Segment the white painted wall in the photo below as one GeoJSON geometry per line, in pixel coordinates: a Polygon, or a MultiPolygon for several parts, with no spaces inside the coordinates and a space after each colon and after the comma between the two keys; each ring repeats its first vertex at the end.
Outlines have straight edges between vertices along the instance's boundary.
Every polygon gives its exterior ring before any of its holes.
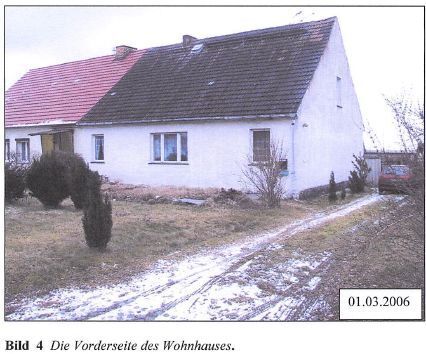
{"type": "Polygon", "coordinates": [[[295,157],[296,163],[295,190],[301,190],[317,186],[329,184],[330,171],[334,171],[336,182],[347,180],[350,171],[353,167],[351,162],[353,159],[352,154],[357,154],[363,153],[363,129],[362,118],[356,94],[354,89],[339,27],[337,20],[330,35],[330,40],[298,111],[298,118],[295,125],[295,157]],[[342,108],[337,106],[338,98],[336,80],[337,75],[341,78],[342,108]]]}
{"type": "MultiPolygon", "coordinates": [[[[250,121],[171,124],[147,125],[134,125],[83,127],[77,127],[74,132],[75,152],[80,154],[88,161],[93,161],[92,135],[97,134],[103,134],[105,147],[105,163],[90,163],[90,168],[111,179],[133,184],[162,185],[173,185],[193,187],[218,187],[243,189],[241,169],[247,162],[247,155],[251,153],[251,129],[269,128],[271,132],[271,138],[282,141],[284,151],[290,151],[291,143],[291,122],[287,120],[269,121],[250,121]],[[184,165],[160,164],[151,164],[151,143],[150,134],[163,132],[188,132],[188,164],[184,165]]],[[[293,163],[289,158],[289,167],[293,163]]],[[[288,177],[283,178],[289,184],[288,177]]]]}
{"type": "Polygon", "coordinates": [[[5,139],[9,139],[10,143],[10,149],[11,153],[16,151],[16,144],[15,139],[30,139],[30,155],[31,157],[35,155],[41,155],[42,151],[41,142],[41,138],[39,135],[35,136],[30,136],[27,134],[39,132],[45,130],[49,130],[50,127],[42,127],[23,127],[9,128],[5,128],[5,139]]]}

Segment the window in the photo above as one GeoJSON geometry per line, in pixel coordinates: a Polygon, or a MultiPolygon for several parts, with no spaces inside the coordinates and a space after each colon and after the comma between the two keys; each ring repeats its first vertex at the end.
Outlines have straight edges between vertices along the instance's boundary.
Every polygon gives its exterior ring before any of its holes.
{"type": "Polygon", "coordinates": [[[182,132],[180,133],[156,133],[152,134],[152,162],[188,162],[188,149],[187,132],[182,132]]]}
{"type": "Polygon", "coordinates": [[[10,143],[9,139],[5,139],[5,161],[9,161],[10,159],[10,143]]]}
{"type": "Polygon", "coordinates": [[[270,130],[252,130],[252,136],[253,158],[253,162],[260,162],[269,160],[270,148],[270,130]]]}
{"type": "Polygon", "coordinates": [[[30,156],[29,139],[16,139],[16,161],[19,163],[25,163],[30,161],[30,156]]]}
{"type": "Polygon", "coordinates": [[[341,88],[342,83],[342,79],[340,77],[336,77],[336,85],[337,103],[337,107],[343,108],[342,107],[342,86],[341,88]]]}
{"type": "Polygon", "coordinates": [[[104,136],[102,135],[94,135],[93,138],[94,150],[93,148],[94,154],[94,160],[97,161],[104,161],[104,136]]]}

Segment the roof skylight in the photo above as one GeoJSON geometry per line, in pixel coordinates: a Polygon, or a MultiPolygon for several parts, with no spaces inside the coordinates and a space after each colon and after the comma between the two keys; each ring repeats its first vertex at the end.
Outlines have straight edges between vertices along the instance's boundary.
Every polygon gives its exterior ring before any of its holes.
{"type": "Polygon", "coordinates": [[[199,44],[194,45],[191,50],[191,53],[197,53],[201,52],[204,46],[204,44],[203,43],[199,43],[199,44]]]}

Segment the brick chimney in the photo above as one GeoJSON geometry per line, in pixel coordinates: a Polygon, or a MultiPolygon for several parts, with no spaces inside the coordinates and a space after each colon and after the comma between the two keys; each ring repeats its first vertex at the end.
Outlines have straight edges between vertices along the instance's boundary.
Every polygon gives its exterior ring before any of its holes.
{"type": "Polygon", "coordinates": [[[128,54],[138,49],[136,48],[125,45],[120,45],[115,48],[115,60],[122,60],[126,58],[128,54]]]}
{"type": "Polygon", "coordinates": [[[197,38],[194,37],[189,35],[183,35],[183,38],[182,43],[183,47],[188,47],[192,45],[196,40],[197,42],[197,38]]]}

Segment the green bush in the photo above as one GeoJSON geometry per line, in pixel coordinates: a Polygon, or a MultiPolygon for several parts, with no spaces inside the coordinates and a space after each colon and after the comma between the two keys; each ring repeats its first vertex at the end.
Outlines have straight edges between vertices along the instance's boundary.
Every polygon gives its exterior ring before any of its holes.
{"type": "Polygon", "coordinates": [[[334,174],[333,170],[330,175],[329,185],[328,192],[328,198],[330,202],[338,200],[337,199],[337,188],[334,175],[334,174]]]}
{"type": "Polygon", "coordinates": [[[25,185],[25,174],[26,170],[25,167],[9,163],[5,163],[5,201],[8,202],[12,202],[12,201],[23,197],[26,186],[25,185]]]}
{"type": "Polygon", "coordinates": [[[352,193],[363,193],[366,184],[368,173],[372,170],[368,166],[366,160],[361,156],[357,156],[353,155],[355,161],[352,161],[353,167],[354,165],[355,170],[350,171],[349,182],[349,187],[352,193]]]}
{"type": "Polygon", "coordinates": [[[26,176],[26,183],[33,196],[39,200],[45,207],[54,208],[58,207],[60,203],[70,195],[69,190],[69,184],[68,179],[69,169],[64,158],[64,154],[57,152],[51,152],[53,153],[45,154],[38,158],[34,158],[26,176]]]}
{"type": "Polygon", "coordinates": [[[78,155],[73,155],[69,160],[68,165],[69,171],[68,182],[69,190],[71,199],[73,202],[76,209],[83,209],[87,201],[88,192],[87,189],[88,181],[90,170],[83,158],[78,155]]]}
{"type": "Polygon", "coordinates": [[[88,180],[87,190],[88,196],[86,205],[84,207],[84,214],[82,220],[86,243],[91,248],[96,248],[100,250],[104,250],[111,238],[112,220],[112,206],[107,194],[104,198],[100,192],[101,180],[99,174],[96,172],[90,172],[88,180]]]}

